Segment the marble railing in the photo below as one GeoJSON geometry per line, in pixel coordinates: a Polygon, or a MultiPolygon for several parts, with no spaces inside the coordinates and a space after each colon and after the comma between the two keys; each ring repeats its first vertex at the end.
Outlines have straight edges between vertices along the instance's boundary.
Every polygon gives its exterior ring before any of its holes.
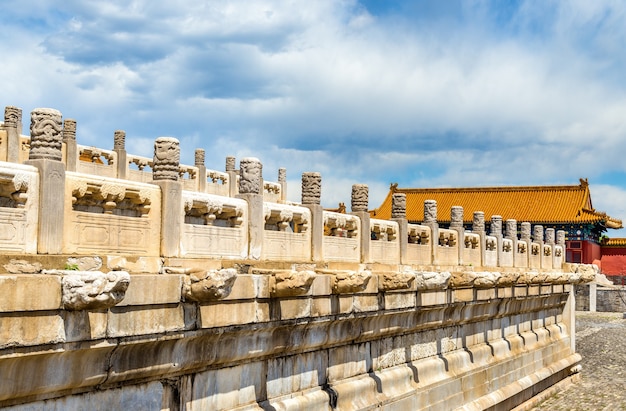
{"type": "Polygon", "coordinates": [[[286,203],[284,170],[279,171],[279,183],[264,183],[259,159],[243,158],[238,171],[229,157],[224,173],[205,170],[202,153],[197,153],[195,166],[180,166],[178,141],[172,138],[157,138],[154,159],[126,155],[121,132],[116,132],[113,152],[75,145],[75,122],[67,120],[62,128],[59,113],[49,109],[34,110],[32,140],[21,139],[14,107],[0,130],[0,163],[0,408],[18,411],[33,409],[91,409],[202,410],[230,410],[513,409],[544,390],[578,379],[580,357],[575,351],[573,285],[594,280],[597,267],[563,263],[564,235],[510,220],[503,234],[500,216],[491,216],[490,231],[486,232],[483,212],[475,211],[471,232],[463,227],[463,209],[456,207],[449,228],[437,222],[437,203],[428,200],[422,225],[406,221],[406,199],[394,196],[392,220],[369,218],[367,185],[353,185],[351,213],[326,212],[320,205],[321,177],[318,172],[303,175],[302,204],[286,203]],[[93,160],[77,166],[79,155],[93,160]],[[140,169],[128,171],[129,162],[140,169]]]}

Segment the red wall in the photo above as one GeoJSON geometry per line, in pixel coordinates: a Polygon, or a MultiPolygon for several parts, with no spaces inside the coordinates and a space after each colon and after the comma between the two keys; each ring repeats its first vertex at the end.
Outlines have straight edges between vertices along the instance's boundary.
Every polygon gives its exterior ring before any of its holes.
{"type": "Polygon", "coordinates": [[[602,250],[600,245],[589,241],[582,241],[583,257],[583,263],[588,264],[592,264],[594,260],[601,260],[602,256],[602,250]]]}
{"type": "Polygon", "coordinates": [[[602,249],[602,256],[601,260],[602,268],[603,273],[614,275],[622,275],[626,274],[626,248],[610,248],[606,247],[602,249]]]}

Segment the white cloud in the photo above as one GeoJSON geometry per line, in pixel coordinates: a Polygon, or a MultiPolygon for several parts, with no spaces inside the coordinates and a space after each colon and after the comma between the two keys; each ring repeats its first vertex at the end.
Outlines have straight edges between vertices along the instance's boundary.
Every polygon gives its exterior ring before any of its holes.
{"type": "Polygon", "coordinates": [[[290,182],[304,171],[322,171],[329,206],[348,201],[352,183],[370,184],[370,207],[379,205],[390,184],[431,186],[576,183],[581,176],[602,183],[605,174],[626,171],[622,155],[626,150],[626,84],[623,77],[626,6],[619,2],[523,2],[519,8],[499,9],[490,2],[466,3],[454,13],[438,8],[436,18],[430,18],[434,8],[406,3],[402,14],[376,15],[353,1],[277,2],[271,0],[161,3],[142,1],[67,1],[60,5],[50,1],[28,1],[33,11],[27,14],[22,3],[10,2],[6,21],[14,41],[0,43],[0,50],[7,58],[0,67],[4,104],[22,106],[26,115],[33,107],[52,106],[78,121],[79,143],[111,146],[114,129],[126,129],[128,149],[150,157],[152,139],[169,134],[181,139],[184,161],[192,162],[195,145],[207,149],[207,166],[222,170],[225,155],[260,157],[272,177],[278,167],[287,166],[290,182]]]}

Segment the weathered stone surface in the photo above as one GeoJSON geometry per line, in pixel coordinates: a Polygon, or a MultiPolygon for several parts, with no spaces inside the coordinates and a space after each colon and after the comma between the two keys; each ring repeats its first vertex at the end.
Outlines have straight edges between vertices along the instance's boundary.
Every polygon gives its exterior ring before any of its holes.
{"type": "Polygon", "coordinates": [[[498,272],[481,271],[483,272],[465,271],[462,272],[453,272],[451,277],[450,286],[453,288],[462,288],[466,287],[483,288],[495,287],[502,274],[498,272]]]}
{"type": "Polygon", "coordinates": [[[199,148],[195,150],[194,163],[196,167],[205,165],[205,151],[206,150],[199,148]]]}
{"type": "Polygon", "coordinates": [[[13,106],[6,106],[4,114],[4,127],[10,127],[17,128],[21,122],[22,118],[22,111],[20,108],[13,106]]]}
{"type": "Polygon", "coordinates": [[[126,134],[124,130],[115,130],[114,133],[114,147],[113,145],[114,150],[124,150],[125,148],[125,142],[126,134]]]}
{"type": "Polygon", "coordinates": [[[564,266],[564,272],[570,272],[569,283],[574,284],[579,284],[591,282],[595,280],[596,275],[599,271],[597,265],[591,264],[587,264],[565,263],[564,266]]]}
{"type": "Polygon", "coordinates": [[[484,212],[480,211],[475,211],[473,215],[473,222],[472,231],[475,232],[485,232],[484,212]]]}
{"type": "Polygon", "coordinates": [[[424,224],[435,223],[437,222],[437,202],[434,200],[425,200],[424,203],[424,224]]]}
{"type": "Polygon", "coordinates": [[[62,140],[64,142],[68,142],[66,143],[72,142],[76,140],[76,120],[72,119],[66,119],[63,121],[62,140]]]}
{"type": "Polygon", "coordinates": [[[408,289],[412,287],[414,282],[416,279],[416,273],[398,272],[387,272],[379,276],[379,289],[382,291],[387,291],[408,289]]]}
{"type": "Polygon", "coordinates": [[[306,172],[302,174],[301,200],[303,205],[319,205],[321,200],[321,174],[318,172],[306,172]]]}
{"type": "Polygon", "coordinates": [[[16,260],[12,259],[9,263],[3,266],[8,273],[13,274],[27,274],[40,273],[42,270],[42,264],[38,262],[30,262],[26,260],[16,260]]]}
{"type": "Polygon", "coordinates": [[[520,274],[519,272],[511,271],[507,271],[505,272],[500,272],[501,276],[499,277],[497,282],[497,286],[502,287],[509,287],[514,285],[517,284],[520,274]]]}
{"type": "Polygon", "coordinates": [[[35,311],[58,310],[61,306],[61,280],[57,277],[47,276],[38,274],[30,275],[21,274],[19,275],[0,275],[0,312],[18,312],[35,311]]]}
{"type": "Polygon", "coordinates": [[[121,271],[111,271],[105,274],[97,271],[79,271],[57,270],[46,270],[44,274],[61,276],[62,289],[62,301],[64,309],[69,310],[87,310],[104,309],[112,307],[122,300],[130,282],[130,276],[127,272],[121,271]]]}
{"type": "Polygon", "coordinates": [[[178,181],[179,176],[180,156],[180,143],[176,138],[170,137],[160,137],[155,140],[154,146],[153,169],[153,180],[169,180],[178,181]]]}
{"type": "Polygon", "coordinates": [[[368,204],[369,192],[367,184],[355,184],[352,186],[351,205],[351,210],[354,212],[364,212],[368,211],[368,204]]]}
{"type": "MultiPolygon", "coordinates": [[[[237,275],[236,269],[232,268],[217,270],[209,270],[193,269],[188,272],[189,275],[184,277],[183,286],[183,296],[185,301],[189,301],[206,302],[223,299],[229,295],[231,291],[237,275]]],[[[172,272],[172,268],[166,268],[166,271],[172,272]]]]}
{"type": "Polygon", "coordinates": [[[262,194],[262,164],[259,159],[252,157],[247,157],[240,160],[240,169],[239,192],[241,194],[262,194]]]}
{"type": "Polygon", "coordinates": [[[315,271],[306,270],[304,271],[281,271],[274,274],[271,279],[271,292],[273,296],[280,297],[304,295],[308,293],[315,278],[315,271]]]}
{"type": "Polygon", "coordinates": [[[426,290],[443,290],[447,288],[449,284],[451,277],[451,273],[446,271],[418,271],[416,274],[416,285],[417,289],[421,291],[426,290]]]}
{"type": "Polygon", "coordinates": [[[134,261],[129,261],[128,258],[121,256],[113,256],[109,255],[107,258],[107,269],[114,271],[126,271],[130,273],[160,273],[163,269],[163,260],[159,257],[140,257],[134,258],[134,261]]]}
{"type": "Polygon", "coordinates": [[[371,271],[348,271],[346,272],[338,272],[334,274],[333,280],[333,293],[337,294],[352,293],[363,291],[367,286],[372,276],[371,271]]]}
{"type": "Polygon", "coordinates": [[[392,211],[391,218],[406,218],[406,193],[393,193],[392,200],[392,211]]]}
{"type": "Polygon", "coordinates": [[[99,271],[102,267],[102,258],[98,256],[88,256],[84,257],[68,257],[67,261],[67,265],[74,267],[79,271],[99,271]]]}
{"type": "Polygon", "coordinates": [[[29,158],[30,160],[41,159],[47,159],[61,161],[62,157],[62,134],[62,115],[58,110],[47,108],[36,108],[31,113],[31,123],[30,127],[31,139],[29,158]]]}
{"type": "Polygon", "coordinates": [[[463,227],[464,210],[462,206],[452,206],[451,209],[451,221],[450,228],[459,228],[463,227]]]}

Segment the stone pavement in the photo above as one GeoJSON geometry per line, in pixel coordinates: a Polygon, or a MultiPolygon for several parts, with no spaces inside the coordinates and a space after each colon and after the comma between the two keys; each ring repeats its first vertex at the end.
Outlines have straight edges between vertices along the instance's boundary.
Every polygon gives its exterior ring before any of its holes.
{"type": "Polygon", "coordinates": [[[594,410],[626,410],[626,319],[623,319],[623,313],[590,312],[576,312],[576,338],[577,352],[582,355],[582,380],[540,403],[534,410],[539,411],[579,410],[583,411],[594,410]]]}

